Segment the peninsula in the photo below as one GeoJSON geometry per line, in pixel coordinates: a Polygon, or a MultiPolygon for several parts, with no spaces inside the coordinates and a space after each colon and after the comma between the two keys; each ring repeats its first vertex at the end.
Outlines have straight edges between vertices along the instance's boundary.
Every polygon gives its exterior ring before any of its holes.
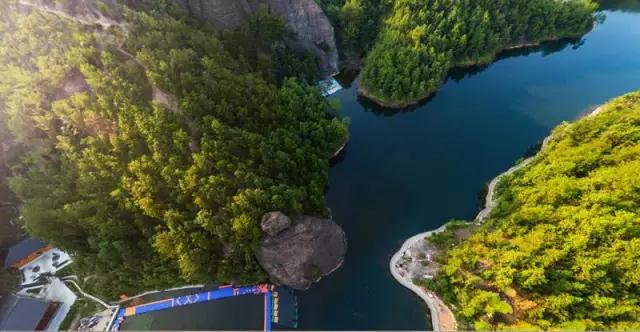
{"type": "Polygon", "coordinates": [[[383,107],[402,108],[418,103],[437,91],[451,68],[490,63],[501,50],[536,45],[544,41],[568,38],[578,38],[590,30],[594,23],[597,5],[590,1],[578,0],[560,1],[538,0],[526,1],[496,0],[488,1],[458,1],[448,0],[429,2],[417,5],[415,1],[396,0],[393,5],[388,16],[384,21],[375,44],[366,56],[360,79],[359,93],[383,107]]]}
{"type": "Polygon", "coordinates": [[[636,175],[640,170],[637,157],[640,110],[640,91],[615,99],[574,123],[559,125],[547,139],[538,155],[527,159],[495,179],[490,184],[485,206],[472,223],[456,222],[411,238],[393,258],[390,267],[395,278],[422,297],[429,304],[435,329],[446,329],[452,319],[463,329],[567,328],[576,329],[613,329],[638,328],[638,307],[632,304],[640,295],[633,283],[637,270],[638,253],[632,249],[637,241],[638,223],[637,193],[626,189],[640,187],[636,175]],[[441,298],[449,305],[455,306],[455,319],[443,305],[441,298]],[[425,265],[435,272],[428,275],[417,273],[425,265]],[[416,257],[428,257],[424,264],[415,264],[416,257]],[[610,309],[605,313],[597,311],[603,305],[610,309]],[[611,286],[606,292],[595,284],[611,286]],[[585,295],[577,295],[580,288],[585,295]]]}

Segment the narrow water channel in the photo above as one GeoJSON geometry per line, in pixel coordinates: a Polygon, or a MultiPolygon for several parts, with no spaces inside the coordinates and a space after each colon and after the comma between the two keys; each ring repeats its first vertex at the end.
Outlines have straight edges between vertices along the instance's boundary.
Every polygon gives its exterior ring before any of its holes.
{"type": "MultiPolygon", "coordinates": [[[[386,112],[358,99],[356,83],[334,96],[341,102],[343,115],[350,118],[351,140],[342,159],[333,166],[327,199],[335,220],[345,228],[349,242],[349,251],[343,267],[308,291],[299,293],[300,311],[300,328],[306,330],[387,330],[392,329],[421,330],[431,328],[426,307],[418,297],[395,282],[388,271],[388,261],[405,239],[417,233],[438,227],[450,219],[472,219],[480,206],[480,197],[486,183],[509,167],[562,121],[572,121],[611,98],[640,88],[640,0],[603,0],[606,20],[577,43],[558,42],[546,44],[540,48],[503,54],[500,60],[487,67],[453,71],[447,83],[433,98],[419,106],[402,112],[386,112]]],[[[127,329],[188,330],[221,329],[225,322],[243,320],[248,328],[260,327],[261,317],[245,303],[238,302],[228,306],[210,303],[134,317],[128,323],[127,329]]]]}
{"type": "Polygon", "coordinates": [[[343,159],[332,167],[330,188],[327,199],[336,221],[342,224],[348,236],[349,249],[345,265],[336,273],[300,295],[301,329],[427,329],[431,327],[426,307],[418,297],[395,282],[388,271],[388,260],[406,238],[420,232],[438,227],[452,218],[469,219],[479,210],[481,192],[488,181],[509,167],[560,122],[573,120],[613,97],[640,88],[640,1],[611,1],[604,4],[617,10],[605,10],[606,20],[577,43],[549,43],[538,49],[509,53],[490,66],[473,70],[457,70],[434,98],[413,109],[402,112],[386,112],[357,99],[356,84],[336,95],[341,102],[343,115],[350,118],[351,139],[343,159]]]}

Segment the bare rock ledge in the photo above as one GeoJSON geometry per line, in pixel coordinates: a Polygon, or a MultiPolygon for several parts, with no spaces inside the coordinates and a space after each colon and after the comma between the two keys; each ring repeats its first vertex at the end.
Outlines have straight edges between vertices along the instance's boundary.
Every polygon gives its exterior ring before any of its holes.
{"type": "Polygon", "coordinates": [[[346,235],[340,226],[332,220],[306,216],[289,217],[279,212],[270,212],[265,215],[261,225],[265,234],[256,253],[257,258],[261,266],[268,274],[270,279],[273,283],[301,290],[307,289],[315,282],[339,268],[343,263],[347,248],[346,235]]]}
{"type": "Polygon", "coordinates": [[[334,29],[329,20],[315,0],[173,0],[179,5],[185,9],[192,15],[198,18],[209,22],[222,31],[236,28],[254,14],[260,6],[265,5],[272,9],[287,25],[296,34],[298,46],[309,50],[318,58],[323,76],[328,77],[338,72],[338,52],[335,40],[334,29]]]}

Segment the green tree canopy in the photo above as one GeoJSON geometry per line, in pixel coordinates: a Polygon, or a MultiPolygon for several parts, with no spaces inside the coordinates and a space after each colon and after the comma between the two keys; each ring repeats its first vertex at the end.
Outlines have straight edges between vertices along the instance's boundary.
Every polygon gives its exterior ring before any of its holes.
{"type": "Polygon", "coordinates": [[[498,206],[487,221],[468,239],[447,253],[439,282],[453,298],[459,317],[480,329],[611,330],[640,329],[640,162],[640,91],[616,99],[604,106],[600,114],[584,118],[573,124],[564,124],[555,129],[548,145],[531,165],[503,179],[499,185],[498,206]]]}
{"type": "MultiPolygon", "coordinates": [[[[431,0],[393,0],[380,31],[375,44],[366,58],[360,83],[366,95],[384,104],[400,106],[414,103],[437,91],[451,66],[464,66],[489,62],[502,50],[508,47],[538,43],[542,41],[570,37],[579,37],[592,27],[596,5],[590,0],[431,0]]],[[[346,1],[343,12],[350,17],[349,24],[358,24],[358,1],[346,1]]],[[[343,31],[344,39],[353,39],[355,29],[346,24],[343,31]]]]}
{"type": "MultiPolygon", "coordinates": [[[[289,33],[265,10],[243,29],[250,29],[255,20],[270,22],[261,33],[271,39],[253,48],[231,49],[217,31],[188,17],[169,1],[144,2],[136,9],[119,7],[119,23],[105,30],[38,9],[19,15],[14,4],[3,10],[0,31],[0,105],[1,133],[24,151],[12,165],[11,187],[23,203],[22,217],[29,232],[75,254],[75,268],[84,275],[92,277],[91,287],[99,293],[109,295],[188,282],[254,282],[265,278],[253,255],[261,235],[259,220],[266,211],[279,210],[289,214],[327,215],[324,197],[330,157],[347,138],[346,122],[326,114],[328,106],[317,90],[298,78],[313,76],[313,66],[284,67],[274,75],[264,72],[256,59],[275,56],[293,57],[301,64],[310,62],[287,50],[271,51],[268,44],[276,44],[289,33]]],[[[242,30],[232,33],[247,37],[242,30]]]]}

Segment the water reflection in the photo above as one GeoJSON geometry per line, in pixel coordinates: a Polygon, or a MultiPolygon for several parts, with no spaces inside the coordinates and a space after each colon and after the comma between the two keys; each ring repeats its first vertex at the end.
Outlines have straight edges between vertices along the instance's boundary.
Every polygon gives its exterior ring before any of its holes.
{"type": "Polygon", "coordinates": [[[534,53],[539,53],[543,56],[547,56],[564,50],[571,45],[572,50],[576,50],[584,44],[584,38],[567,38],[559,40],[544,42],[538,45],[529,46],[518,48],[504,50],[497,55],[495,60],[491,63],[473,66],[452,68],[449,72],[448,78],[452,79],[457,82],[461,81],[463,79],[472,77],[480,73],[488,68],[496,62],[504,59],[527,56],[534,53]]]}
{"type": "Polygon", "coordinates": [[[640,13],[640,0],[600,0],[600,9],[605,10],[616,11],[629,12],[640,13]]]}
{"type": "MultiPolygon", "coordinates": [[[[566,38],[560,40],[543,42],[537,45],[505,50],[499,53],[493,61],[485,64],[451,68],[443,85],[450,79],[456,82],[472,77],[486,70],[498,61],[509,58],[523,57],[537,52],[543,56],[547,56],[564,50],[570,46],[574,51],[584,45],[584,38],[566,38]]],[[[394,108],[389,108],[380,106],[368,98],[358,95],[358,101],[366,112],[371,112],[376,115],[386,117],[390,117],[405,113],[410,113],[422,108],[435,98],[438,92],[437,91],[427,98],[414,105],[400,109],[394,108]]],[[[344,89],[350,89],[354,84],[358,85],[358,71],[354,70],[348,70],[337,75],[336,78],[344,89]]],[[[603,22],[604,16],[598,21],[603,22]]]]}

